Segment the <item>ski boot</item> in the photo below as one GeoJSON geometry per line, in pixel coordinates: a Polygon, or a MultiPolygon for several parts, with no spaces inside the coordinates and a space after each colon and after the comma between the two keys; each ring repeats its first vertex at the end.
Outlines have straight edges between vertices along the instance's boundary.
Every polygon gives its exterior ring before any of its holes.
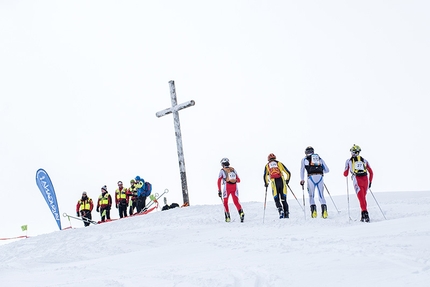
{"type": "Polygon", "coordinates": [[[326,219],[328,216],[327,210],[327,206],[326,204],[322,204],[321,206],[322,212],[322,218],[326,219]]]}
{"type": "Polygon", "coordinates": [[[314,204],[310,206],[311,212],[311,216],[312,218],[316,218],[317,216],[317,214],[316,205],[314,204]]]}
{"type": "Polygon", "coordinates": [[[279,216],[280,219],[284,218],[284,212],[282,208],[278,208],[279,216]]]}
{"type": "Polygon", "coordinates": [[[284,218],[289,218],[289,207],[287,203],[286,204],[284,207],[284,218]]]}
{"type": "Polygon", "coordinates": [[[230,222],[231,220],[229,212],[225,212],[225,222],[230,222]]]}
{"type": "Polygon", "coordinates": [[[367,211],[365,210],[366,211],[362,211],[361,222],[370,222],[370,219],[367,211]]]}
{"type": "Polygon", "coordinates": [[[240,216],[240,221],[243,222],[244,222],[244,213],[242,209],[241,209],[238,211],[240,216]]]}

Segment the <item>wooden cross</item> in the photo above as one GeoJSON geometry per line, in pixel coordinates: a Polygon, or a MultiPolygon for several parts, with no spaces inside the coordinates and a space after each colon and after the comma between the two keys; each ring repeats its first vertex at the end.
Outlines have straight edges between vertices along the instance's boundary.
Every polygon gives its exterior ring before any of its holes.
{"type": "Polygon", "coordinates": [[[158,112],[156,114],[157,117],[161,117],[167,115],[171,113],[173,114],[175,133],[176,137],[177,149],[179,165],[181,181],[183,198],[184,204],[183,206],[189,206],[189,200],[187,183],[186,176],[184,157],[183,150],[182,139],[180,126],[179,115],[178,111],[191,106],[195,106],[195,102],[192,100],[178,105],[176,95],[175,85],[173,80],[169,81],[171,99],[172,107],[158,112]]]}

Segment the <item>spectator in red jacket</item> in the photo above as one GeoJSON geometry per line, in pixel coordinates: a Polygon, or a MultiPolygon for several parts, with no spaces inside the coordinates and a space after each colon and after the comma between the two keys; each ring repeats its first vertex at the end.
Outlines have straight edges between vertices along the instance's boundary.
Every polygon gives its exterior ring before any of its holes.
{"type": "Polygon", "coordinates": [[[92,220],[92,216],[91,213],[94,207],[92,199],[88,197],[86,192],[84,191],[81,198],[77,203],[76,208],[76,212],[78,217],[82,217],[84,224],[85,228],[86,227],[90,225],[90,223],[88,220],[92,220]],[[85,218],[88,219],[86,222],[85,218]]]}
{"type": "Polygon", "coordinates": [[[106,220],[110,220],[110,212],[112,203],[112,199],[110,194],[108,193],[106,185],[104,185],[101,189],[102,192],[98,199],[97,208],[97,212],[100,212],[101,218],[102,223],[106,220]]]}

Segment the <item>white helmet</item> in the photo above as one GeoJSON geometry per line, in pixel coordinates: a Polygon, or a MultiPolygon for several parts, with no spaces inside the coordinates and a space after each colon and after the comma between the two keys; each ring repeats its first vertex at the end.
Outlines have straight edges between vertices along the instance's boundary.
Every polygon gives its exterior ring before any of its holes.
{"type": "Polygon", "coordinates": [[[229,159],[227,158],[223,158],[221,161],[221,165],[224,166],[229,166],[229,159]]]}

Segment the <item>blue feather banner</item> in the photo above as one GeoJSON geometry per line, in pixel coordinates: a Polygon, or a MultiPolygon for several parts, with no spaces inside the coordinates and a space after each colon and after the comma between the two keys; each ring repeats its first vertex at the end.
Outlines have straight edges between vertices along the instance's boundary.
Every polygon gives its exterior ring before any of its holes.
{"type": "Polygon", "coordinates": [[[50,179],[50,178],[45,170],[41,169],[39,169],[36,173],[36,182],[50,209],[55,219],[60,230],[61,230],[61,223],[60,214],[59,210],[56,196],[54,188],[50,179]]]}

